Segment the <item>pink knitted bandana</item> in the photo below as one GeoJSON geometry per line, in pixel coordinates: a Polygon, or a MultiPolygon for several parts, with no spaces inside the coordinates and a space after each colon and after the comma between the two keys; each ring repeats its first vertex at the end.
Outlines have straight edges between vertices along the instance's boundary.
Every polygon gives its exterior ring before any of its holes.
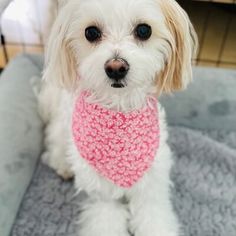
{"type": "Polygon", "coordinates": [[[147,171],[151,166],[154,160],[159,144],[159,137],[160,133],[158,117],[157,100],[152,97],[147,100],[147,105],[141,109],[126,113],[118,112],[102,107],[101,105],[87,102],[88,93],[84,92],[78,97],[74,108],[72,125],[74,142],[77,147],[80,154],[99,174],[121,187],[128,188],[132,187],[147,171]]]}

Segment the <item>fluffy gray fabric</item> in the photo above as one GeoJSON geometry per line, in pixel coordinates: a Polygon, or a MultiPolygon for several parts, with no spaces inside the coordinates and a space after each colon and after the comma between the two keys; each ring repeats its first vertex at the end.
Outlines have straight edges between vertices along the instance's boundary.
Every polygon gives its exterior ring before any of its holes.
{"type": "MultiPolygon", "coordinates": [[[[183,226],[184,235],[189,236],[236,236],[236,133],[213,132],[205,134],[185,128],[177,127],[172,127],[170,131],[169,143],[173,151],[176,162],[172,172],[172,177],[174,182],[173,193],[173,201],[175,209],[183,226]]],[[[74,196],[75,192],[72,182],[64,182],[46,166],[39,164],[34,176],[31,184],[26,194],[14,226],[12,232],[12,236],[79,236],[76,233],[76,220],[79,216],[79,204],[87,195],[74,196]]]]}

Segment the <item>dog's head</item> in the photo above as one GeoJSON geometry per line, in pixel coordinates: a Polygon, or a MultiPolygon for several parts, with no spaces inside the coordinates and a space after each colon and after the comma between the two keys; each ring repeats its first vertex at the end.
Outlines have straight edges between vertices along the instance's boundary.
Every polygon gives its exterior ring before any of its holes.
{"type": "Polygon", "coordinates": [[[191,60],[196,50],[197,41],[195,32],[186,13],[174,0],[121,0],[117,1],[105,0],[68,0],[62,8],[54,24],[48,44],[47,53],[47,64],[44,77],[55,81],[62,86],[68,88],[76,88],[78,85],[97,93],[118,94],[126,92],[131,93],[135,90],[147,92],[155,88],[157,92],[170,92],[184,88],[192,76],[191,69],[191,60]]]}

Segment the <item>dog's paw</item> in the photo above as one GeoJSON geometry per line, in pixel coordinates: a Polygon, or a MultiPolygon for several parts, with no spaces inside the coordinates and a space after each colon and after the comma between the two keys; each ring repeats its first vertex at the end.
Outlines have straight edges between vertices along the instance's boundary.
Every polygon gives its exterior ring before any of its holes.
{"type": "MultiPolygon", "coordinates": [[[[180,227],[176,222],[172,222],[167,224],[164,223],[166,222],[155,222],[158,224],[150,224],[150,221],[149,224],[145,224],[141,223],[134,229],[131,228],[131,235],[138,236],[178,236],[182,235],[182,233],[180,227]]],[[[153,223],[155,223],[154,221],[153,223]]],[[[134,228],[134,225],[133,226],[134,228]]]]}
{"type": "Polygon", "coordinates": [[[179,231],[166,230],[160,229],[159,231],[155,231],[155,233],[153,230],[152,234],[150,231],[146,232],[138,232],[130,235],[137,236],[179,236],[181,235],[177,232],[179,231]]]}
{"type": "Polygon", "coordinates": [[[56,172],[61,178],[65,180],[69,180],[73,178],[74,177],[74,173],[70,170],[66,169],[68,170],[59,169],[61,170],[56,170],[56,172]]]}
{"type": "Polygon", "coordinates": [[[53,169],[61,178],[65,180],[69,180],[73,178],[74,176],[74,174],[71,169],[65,158],[67,157],[61,158],[63,157],[56,158],[51,156],[49,152],[44,152],[42,155],[41,159],[43,163],[53,169]]]}
{"type": "Polygon", "coordinates": [[[86,232],[81,234],[81,233],[80,231],[79,236],[91,236],[89,235],[96,236],[102,236],[100,235],[105,236],[135,236],[133,235],[125,232],[121,233],[116,233],[112,232],[108,233],[105,232],[101,233],[90,234],[90,232],[86,232]]]}

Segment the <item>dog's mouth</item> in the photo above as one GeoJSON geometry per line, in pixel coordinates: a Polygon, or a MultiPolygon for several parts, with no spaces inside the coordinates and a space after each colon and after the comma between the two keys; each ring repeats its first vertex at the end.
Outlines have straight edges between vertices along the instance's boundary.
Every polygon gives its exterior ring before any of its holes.
{"type": "Polygon", "coordinates": [[[111,85],[112,88],[123,88],[127,86],[127,82],[124,80],[120,81],[114,81],[111,85]]]}
{"type": "Polygon", "coordinates": [[[113,82],[115,83],[111,84],[111,87],[116,88],[123,88],[126,86],[122,83],[118,82],[113,82]]]}

